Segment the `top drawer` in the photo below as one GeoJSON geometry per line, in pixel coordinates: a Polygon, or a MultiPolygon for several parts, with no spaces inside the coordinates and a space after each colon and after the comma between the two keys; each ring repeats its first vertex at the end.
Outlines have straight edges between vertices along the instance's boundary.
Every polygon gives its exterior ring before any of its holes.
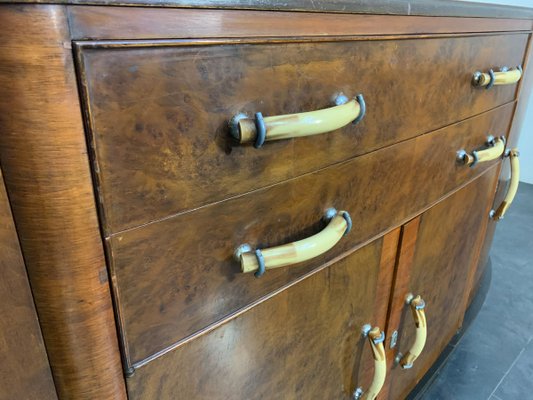
{"type": "Polygon", "coordinates": [[[427,132],[509,102],[515,98],[516,85],[500,86],[487,90],[471,87],[472,72],[505,66],[513,67],[522,63],[528,34],[503,34],[461,37],[437,37],[426,39],[307,41],[260,40],[118,42],[78,42],[76,46],[92,142],[95,152],[96,172],[106,235],[193,208],[273,184],[427,132]],[[333,96],[341,92],[350,98],[362,92],[366,101],[366,117],[357,125],[349,124],[335,131],[320,135],[266,143],[261,149],[233,144],[229,135],[228,122],[234,114],[261,112],[265,117],[329,108],[333,96]]]}

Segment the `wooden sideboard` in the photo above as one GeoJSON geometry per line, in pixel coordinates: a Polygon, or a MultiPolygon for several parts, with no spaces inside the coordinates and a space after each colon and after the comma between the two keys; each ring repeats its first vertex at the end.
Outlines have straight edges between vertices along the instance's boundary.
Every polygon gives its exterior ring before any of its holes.
{"type": "Polygon", "coordinates": [[[512,201],[520,171],[516,146],[533,78],[529,65],[533,10],[442,1],[292,1],[283,3],[238,1],[75,1],[0,3],[0,162],[4,182],[0,182],[0,262],[1,338],[0,398],[119,399],[404,399],[421,380],[462,325],[464,315],[483,274],[496,224],[512,201]]]}

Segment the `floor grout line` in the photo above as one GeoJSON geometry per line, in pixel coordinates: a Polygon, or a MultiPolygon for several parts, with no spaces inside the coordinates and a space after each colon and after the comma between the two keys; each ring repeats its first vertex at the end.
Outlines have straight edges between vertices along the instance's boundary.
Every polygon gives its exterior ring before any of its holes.
{"type": "Polygon", "coordinates": [[[522,348],[522,349],[508,369],[498,383],[490,395],[489,398],[489,400],[491,396],[495,396],[495,393],[504,380],[508,375],[511,370],[517,362],[524,352],[526,348],[527,344],[522,348]]]}

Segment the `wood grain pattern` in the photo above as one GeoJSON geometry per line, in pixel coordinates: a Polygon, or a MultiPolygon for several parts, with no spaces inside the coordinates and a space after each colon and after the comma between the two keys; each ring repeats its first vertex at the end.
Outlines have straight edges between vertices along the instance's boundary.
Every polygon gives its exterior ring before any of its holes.
{"type": "MultiPolygon", "coordinates": [[[[485,230],[476,264],[473,268],[473,275],[471,278],[469,293],[469,297],[467,301],[468,306],[474,298],[489,259],[489,255],[498,222],[488,218],[486,224],[485,230]]],[[[505,196],[510,174],[510,164],[504,161],[499,164],[498,179],[493,190],[493,200],[491,209],[502,203],[505,196]]]]}
{"type": "Polygon", "coordinates": [[[39,325],[38,317],[36,313],[23,259],[2,176],[0,171],[0,321],[0,400],[25,399],[35,399],[50,400],[57,399],[51,372],[39,325]]]}
{"type": "Polygon", "coordinates": [[[457,149],[475,147],[475,143],[483,143],[487,132],[507,132],[513,108],[511,104],[494,111],[449,127],[354,159],[290,181],[113,236],[108,241],[112,260],[113,279],[120,309],[125,322],[124,328],[133,363],[137,363],[234,313],[340,255],[357,244],[361,245],[411,218],[452,190],[474,178],[498,161],[480,164],[473,169],[455,162],[457,149]],[[241,274],[238,262],[233,261],[233,252],[236,246],[246,242],[255,247],[268,247],[304,238],[322,229],[323,222],[316,223],[329,207],[348,210],[354,223],[352,231],[327,253],[303,264],[268,271],[259,280],[250,274],[241,274]]]}
{"type": "MultiPolygon", "coordinates": [[[[421,295],[426,302],[427,338],[425,348],[410,370],[403,370],[398,366],[392,368],[390,393],[394,394],[395,398],[404,398],[416,384],[437,358],[461,325],[465,310],[469,273],[477,255],[473,250],[483,232],[482,228],[487,218],[487,207],[491,205],[493,184],[498,172],[497,166],[493,166],[480,177],[445,200],[430,209],[421,216],[408,288],[408,292],[421,295]]],[[[403,319],[399,333],[398,351],[406,354],[415,339],[415,330],[409,306],[405,305],[403,319]]]]}
{"type": "Polygon", "coordinates": [[[473,88],[470,81],[472,72],[487,65],[521,64],[528,35],[512,35],[422,40],[378,41],[352,41],[329,43],[228,44],[217,46],[198,46],[175,42],[172,47],[94,49],[81,47],[81,64],[88,93],[90,127],[96,154],[96,169],[106,234],[118,232],[186,210],[288,179],[421,134],[514,100],[516,87],[500,86],[490,91],[473,88]],[[341,91],[350,97],[358,93],[364,93],[368,113],[360,123],[323,135],[266,143],[262,149],[232,145],[228,130],[228,120],[237,113],[275,115],[322,108],[328,105],[333,95],[341,91]],[[501,49],[497,53],[485,51],[485,47],[501,49]]]}
{"type": "Polygon", "coordinates": [[[532,30],[532,20],[462,18],[436,18],[415,16],[403,17],[376,15],[360,15],[316,13],[302,13],[255,11],[203,10],[187,9],[176,10],[100,7],[69,7],[72,33],[74,39],[151,39],[174,38],[255,37],[365,35],[447,33],[498,32],[509,31],[532,30]]]}
{"type": "Polygon", "coordinates": [[[396,268],[397,257],[399,249],[400,249],[401,227],[397,227],[383,237],[383,243],[380,267],[379,284],[374,303],[378,306],[375,313],[375,323],[384,331],[388,323],[389,303],[390,297],[392,292],[394,276],[396,268]]]}
{"type": "MultiPolygon", "coordinates": [[[[394,274],[389,301],[390,302],[386,329],[386,337],[387,339],[385,348],[387,363],[387,370],[392,371],[397,353],[397,345],[391,348],[391,339],[395,332],[401,331],[401,325],[405,318],[405,298],[409,290],[410,273],[415,250],[416,241],[420,222],[420,216],[417,217],[403,225],[401,228],[398,247],[396,266],[394,270],[394,274]]],[[[381,399],[394,398],[394,395],[390,391],[390,382],[391,376],[382,390],[381,399]]]]}
{"type": "Polygon", "coordinates": [[[521,132],[527,111],[528,104],[528,100],[530,97],[533,90],[533,69],[531,65],[533,62],[533,43],[531,34],[530,34],[526,50],[525,59],[523,66],[524,67],[523,74],[518,89],[517,97],[520,101],[517,103],[514,117],[509,136],[508,147],[513,148],[517,146],[520,133],[521,132]]]}
{"type": "Polygon", "coordinates": [[[480,268],[479,266],[482,261],[481,259],[485,257],[484,252],[487,251],[487,259],[482,262],[488,262],[488,251],[485,247],[487,241],[492,242],[488,240],[490,226],[494,221],[489,215],[493,206],[493,202],[496,197],[500,174],[502,165],[506,161],[502,161],[496,167],[495,177],[493,180],[491,186],[487,188],[487,194],[492,201],[489,201],[485,206],[485,214],[490,217],[483,219],[478,229],[476,242],[472,249],[472,259],[467,271],[468,271],[467,280],[464,298],[463,297],[464,305],[461,307],[466,310],[475,296],[483,273],[485,270],[485,264],[480,268]]]}
{"type": "MultiPolygon", "coordinates": [[[[398,252],[400,251],[402,227],[397,227],[383,237],[382,252],[380,262],[380,270],[378,278],[378,285],[374,302],[376,309],[374,313],[376,326],[380,327],[385,333],[385,340],[384,344],[386,360],[386,366],[387,372],[390,368],[389,363],[389,355],[387,349],[389,348],[390,338],[387,327],[389,323],[389,319],[392,312],[390,308],[391,304],[390,300],[393,292],[394,277],[396,269],[398,252]]],[[[384,399],[388,398],[388,390],[389,386],[386,380],[384,385],[381,390],[379,399],[384,399]]],[[[364,379],[368,380],[371,372],[367,372],[364,379]]]]}
{"type": "MultiPolygon", "coordinates": [[[[517,96],[519,100],[516,105],[508,140],[508,147],[512,148],[517,146],[520,134],[522,130],[528,106],[528,100],[533,90],[533,68],[529,67],[533,60],[532,41],[530,36],[525,57],[524,72],[518,90],[517,96]]],[[[490,250],[497,225],[496,221],[489,220],[486,230],[485,237],[480,254],[478,263],[470,292],[470,297],[468,303],[473,299],[488,260],[490,250]]],[[[493,207],[497,207],[503,200],[509,184],[510,176],[510,164],[503,161],[493,202],[493,207]]]]}
{"type": "Polygon", "coordinates": [[[235,319],[138,369],[127,381],[130,399],[172,399],[178,392],[183,399],[315,399],[349,399],[357,386],[369,387],[373,372],[373,357],[366,339],[361,336],[361,327],[367,323],[375,325],[375,309],[381,305],[375,303],[383,240],[379,239],[338,262],[255,307],[235,319]]]}
{"type": "Polygon", "coordinates": [[[65,8],[60,6],[1,6],[0,11],[2,30],[0,44],[0,131],[0,158],[35,301],[58,395],[66,399],[126,399],[109,286],[96,212],[71,50],[65,45],[69,40],[65,8]]]}
{"type": "MultiPolygon", "coordinates": [[[[122,5],[151,7],[163,7],[172,8],[176,7],[193,8],[251,9],[260,10],[295,11],[369,14],[414,15],[441,16],[499,18],[533,19],[533,12],[531,8],[492,4],[484,4],[443,0],[419,0],[401,1],[379,0],[315,0],[311,2],[307,0],[290,0],[282,2],[266,0],[134,0],[18,0],[17,3],[41,3],[95,5],[111,5],[115,6],[122,5]]],[[[10,3],[14,0],[0,0],[0,3],[10,3]]]]}

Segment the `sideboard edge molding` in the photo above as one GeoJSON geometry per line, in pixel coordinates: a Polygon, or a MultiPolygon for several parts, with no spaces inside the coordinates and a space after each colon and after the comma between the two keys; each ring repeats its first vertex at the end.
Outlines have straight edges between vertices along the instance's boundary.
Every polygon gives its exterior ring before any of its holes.
{"type": "Polygon", "coordinates": [[[70,41],[67,25],[66,7],[54,5],[2,6],[0,14],[3,24],[0,64],[0,81],[4,90],[0,103],[0,154],[5,179],[38,312],[44,338],[59,398],[103,398],[126,399],[126,394],[109,285],[97,215],[71,51],[65,44],[70,41]]]}
{"type": "Polygon", "coordinates": [[[341,14],[319,13],[300,13],[271,11],[202,9],[176,9],[91,6],[68,5],[67,9],[73,40],[94,39],[138,39],[242,37],[266,37],[315,36],[319,37],[349,35],[388,35],[444,33],[472,33],[518,31],[530,31],[533,26],[533,20],[442,17],[382,15],[341,14]],[[155,19],[159,24],[152,24],[155,19]]]}

